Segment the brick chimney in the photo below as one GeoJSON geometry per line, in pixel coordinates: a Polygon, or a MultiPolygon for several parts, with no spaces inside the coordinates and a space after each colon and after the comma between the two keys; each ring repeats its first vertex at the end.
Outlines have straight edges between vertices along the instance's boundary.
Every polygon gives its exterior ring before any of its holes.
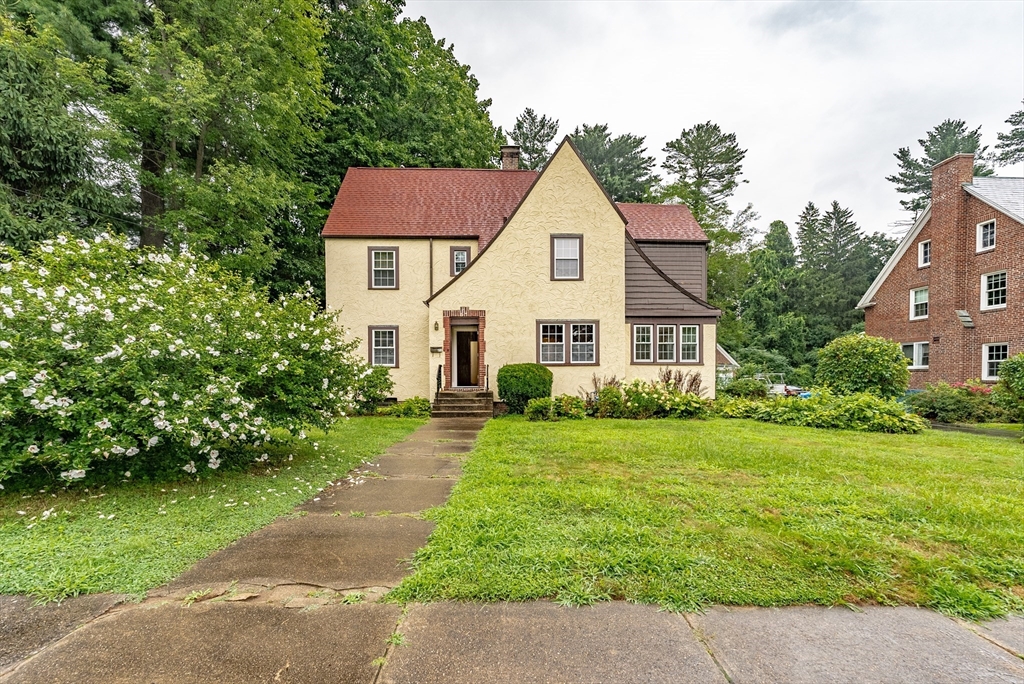
{"type": "Polygon", "coordinates": [[[969,370],[977,365],[971,354],[973,331],[965,330],[955,315],[956,310],[977,310],[977,298],[969,298],[968,268],[969,258],[974,252],[975,232],[968,216],[967,195],[961,185],[973,182],[974,154],[959,153],[937,164],[932,170],[931,216],[929,223],[932,245],[932,256],[929,317],[933,341],[933,359],[941,355],[942,365],[952,377],[973,377],[969,370]]]}
{"type": "Polygon", "coordinates": [[[506,171],[519,169],[520,147],[515,145],[505,145],[500,147],[501,161],[501,169],[506,171]]]}

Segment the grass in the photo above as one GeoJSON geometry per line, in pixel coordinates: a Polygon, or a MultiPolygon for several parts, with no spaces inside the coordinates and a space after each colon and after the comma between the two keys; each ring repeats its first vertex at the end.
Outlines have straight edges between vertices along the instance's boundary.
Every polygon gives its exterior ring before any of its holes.
{"type": "Polygon", "coordinates": [[[309,499],[365,459],[372,458],[422,424],[423,420],[392,418],[352,418],[318,441],[318,448],[307,446],[274,452],[272,460],[246,469],[217,472],[206,478],[185,477],[176,482],[122,482],[89,488],[80,484],[67,490],[55,485],[33,493],[0,491],[0,594],[30,594],[46,600],[93,592],[116,592],[138,596],[178,575],[200,559],[291,511],[296,504],[309,499]]]}
{"type": "Polygon", "coordinates": [[[1024,610],[1024,447],[1005,439],[951,432],[928,431],[919,435],[889,435],[796,428],[739,420],[681,421],[571,421],[537,424],[509,417],[489,422],[482,434],[447,505],[427,513],[438,524],[427,546],[416,554],[415,571],[389,597],[389,601],[553,599],[574,605],[618,598],[657,604],[672,610],[697,610],[710,604],[777,606],[795,604],[916,604],[975,619],[1024,610]]]}

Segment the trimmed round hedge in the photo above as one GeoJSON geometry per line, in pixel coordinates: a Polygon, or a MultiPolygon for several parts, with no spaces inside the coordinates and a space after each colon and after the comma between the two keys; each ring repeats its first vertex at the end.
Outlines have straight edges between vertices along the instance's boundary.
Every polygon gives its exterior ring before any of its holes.
{"type": "Polygon", "coordinates": [[[837,394],[848,395],[867,392],[883,398],[896,398],[904,395],[908,387],[910,376],[907,357],[903,354],[899,344],[884,338],[858,334],[835,338],[821,350],[818,357],[817,383],[837,394]]]}
{"type": "Polygon", "coordinates": [[[523,414],[530,399],[551,397],[553,375],[551,371],[543,365],[532,363],[506,365],[500,368],[497,375],[497,381],[499,398],[507,404],[510,413],[523,414]]]}

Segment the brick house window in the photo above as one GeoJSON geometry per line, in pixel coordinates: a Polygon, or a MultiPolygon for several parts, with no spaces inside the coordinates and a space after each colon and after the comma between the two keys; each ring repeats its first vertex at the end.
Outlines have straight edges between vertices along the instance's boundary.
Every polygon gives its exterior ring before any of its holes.
{"type": "Polygon", "coordinates": [[[398,327],[370,327],[371,350],[370,357],[371,365],[377,366],[398,367],[398,327]]]}
{"type": "Polygon", "coordinates": [[[370,247],[369,252],[369,289],[398,289],[399,282],[398,275],[398,248],[380,248],[370,247]]]}
{"type": "Polygon", "coordinates": [[[996,344],[988,344],[982,345],[982,359],[983,363],[982,374],[982,379],[996,381],[999,377],[999,367],[1008,357],[1008,343],[998,343],[996,344]]]}
{"type": "Polygon", "coordinates": [[[657,354],[659,362],[674,362],[676,349],[676,326],[672,325],[663,325],[657,327],[658,335],[658,352],[657,354]]]}
{"type": "Polygon", "coordinates": [[[634,362],[649,362],[653,360],[652,345],[653,325],[635,325],[633,329],[634,341],[634,362]]]}
{"type": "Polygon", "coordinates": [[[930,351],[930,342],[917,342],[915,343],[908,343],[902,344],[902,351],[909,361],[909,367],[913,370],[918,370],[927,369],[929,365],[930,351]]]}
{"type": "Polygon", "coordinates": [[[929,288],[925,287],[916,289],[910,290],[910,320],[919,320],[928,318],[929,308],[929,288]]]}
{"type": "Polygon", "coordinates": [[[987,274],[981,276],[981,300],[980,304],[982,310],[1000,309],[1005,308],[1007,299],[1007,271],[987,274]]]}
{"type": "Polygon", "coordinates": [[[551,235],[551,280],[583,280],[582,235],[551,235]]]}
{"type": "Polygon", "coordinates": [[[537,321],[538,362],[545,365],[599,365],[599,325],[597,321],[537,321]]]}
{"type": "Polygon", "coordinates": [[[929,266],[931,262],[931,240],[923,241],[918,244],[918,267],[920,268],[929,266]]]}
{"type": "Polygon", "coordinates": [[[977,225],[976,250],[978,252],[986,251],[994,248],[996,243],[996,221],[992,220],[977,225]]]}

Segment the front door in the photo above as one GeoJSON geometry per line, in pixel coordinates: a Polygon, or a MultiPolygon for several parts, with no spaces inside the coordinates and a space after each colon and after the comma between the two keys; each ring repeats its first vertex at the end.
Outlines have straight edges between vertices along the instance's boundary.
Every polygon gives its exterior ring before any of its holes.
{"type": "Polygon", "coordinates": [[[468,328],[454,329],[455,339],[455,386],[475,386],[478,382],[478,330],[468,328]]]}

